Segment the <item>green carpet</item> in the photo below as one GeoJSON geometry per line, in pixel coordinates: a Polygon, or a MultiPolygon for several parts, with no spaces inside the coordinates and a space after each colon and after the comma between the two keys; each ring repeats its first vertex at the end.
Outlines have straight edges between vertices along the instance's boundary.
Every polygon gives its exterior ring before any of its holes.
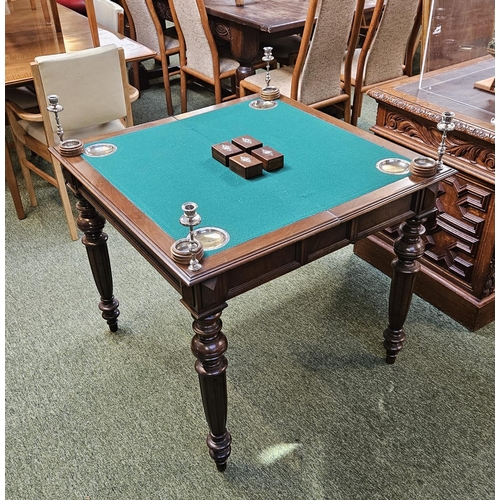
{"type": "MultiPolygon", "coordinates": [[[[30,208],[20,179],[27,219],[18,221],[7,189],[5,199],[5,493],[8,500],[164,500],[258,500],[494,499],[494,324],[472,333],[416,296],[406,322],[407,342],[395,365],[385,364],[381,336],[386,325],[389,279],[346,248],[232,300],[222,316],[228,341],[229,429],[233,437],[233,451],[225,474],[218,473],[208,454],[205,439],[207,431],[190,344],[191,318],[172,289],[111,226],[107,226],[116,293],[121,305],[118,334],[109,333],[97,307],[98,297],[81,243],[70,241],[57,191],[37,178],[35,184],[40,206],[30,208]]],[[[135,123],[164,117],[166,108],[162,86],[154,85],[134,105],[135,123]]],[[[214,103],[212,93],[195,87],[189,93],[189,109],[214,103]]],[[[361,125],[374,123],[373,104],[366,102],[361,125]]],[[[177,81],[172,86],[176,113],[180,110],[177,81]]]]}

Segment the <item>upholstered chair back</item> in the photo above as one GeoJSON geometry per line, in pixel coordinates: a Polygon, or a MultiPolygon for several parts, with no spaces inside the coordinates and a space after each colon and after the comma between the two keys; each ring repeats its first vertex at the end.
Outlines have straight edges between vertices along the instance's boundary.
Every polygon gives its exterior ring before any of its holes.
{"type": "MultiPolygon", "coordinates": [[[[36,57],[33,70],[39,103],[42,115],[46,114],[47,99],[48,95],[58,95],[60,104],[65,108],[60,114],[60,120],[64,130],[70,131],[92,127],[121,119],[129,115],[130,105],[126,83],[126,69],[123,57],[123,49],[119,49],[114,44],[75,52],[46,56],[36,57]]],[[[57,129],[54,113],[49,113],[51,126],[54,133],[57,129]]]]}
{"type": "Polygon", "coordinates": [[[417,15],[420,0],[385,0],[382,15],[367,57],[363,82],[366,86],[403,76],[403,68],[407,46],[417,15]]]}
{"type": "Polygon", "coordinates": [[[208,17],[205,8],[203,0],[170,0],[175,10],[178,23],[178,28],[182,33],[185,45],[185,55],[186,61],[182,62],[190,69],[200,73],[211,79],[215,79],[214,67],[217,68],[219,64],[217,51],[213,49],[216,45],[209,27],[208,17]]]}
{"type": "Polygon", "coordinates": [[[111,0],[93,0],[96,19],[97,23],[115,32],[123,34],[124,30],[124,10],[122,6],[111,0]]]}
{"type": "MultiPolygon", "coordinates": [[[[347,48],[351,27],[356,5],[356,0],[319,0],[316,9],[316,21],[298,83],[298,100],[303,103],[310,104],[329,99],[342,93],[341,82],[342,65],[344,54],[347,48]]],[[[296,71],[300,70],[296,62],[296,71]]],[[[302,43],[308,43],[303,38],[302,43]]]]}
{"type": "Polygon", "coordinates": [[[164,27],[157,27],[151,13],[152,11],[154,14],[154,8],[151,0],[122,0],[126,5],[129,12],[133,20],[136,41],[160,54],[161,50],[165,48],[165,43],[163,39],[162,30],[164,27]]]}

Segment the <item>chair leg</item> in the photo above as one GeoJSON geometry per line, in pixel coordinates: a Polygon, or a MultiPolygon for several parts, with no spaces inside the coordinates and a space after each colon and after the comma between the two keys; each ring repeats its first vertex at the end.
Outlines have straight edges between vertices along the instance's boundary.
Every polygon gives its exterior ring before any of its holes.
{"type": "Polygon", "coordinates": [[[168,60],[165,56],[161,61],[162,65],[162,72],[163,76],[167,107],[167,115],[171,117],[174,113],[172,99],[170,83],[168,68],[168,60]]]}
{"type": "Polygon", "coordinates": [[[49,25],[51,24],[51,18],[48,5],[47,2],[47,0],[41,0],[41,4],[44,17],[46,24],[49,25]]]}
{"type": "Polygon", "coordinates": [[[181,90],[180,88],[181,100],[181,112],[183,113],[187,112],[187,76],[185,72],[181,70],[180,77],[180,82],[181,90]]]}
{"type": "Polygon", "coordinates": [[[222,83],[220,79],[221,78],[216,78],[214,82],[215,100],[215,104],[219,104],[222,103],[222,83]]]}
{"type": "Polygon", "coordinates": [[[357,126],[357,122],[359,117],[361,114],[362,101],[363,97],[363,93],[359,92],[355,92],[354,97],[352,109],[351,120],[351,124],[355,126],[357,126]]]}
{"type": "Polygon", "coordinates": [[[350,103],[350,97],[348,100],[344,101],[344,122],[346,123],[350,123],[351,116],[350,115],[351,108],[350,103]]]}
{"type": "Polygon", "coordinates": [[[30,163],[26,156],[23,144],[13,135],[13,140],[14,144],[21,168],[26,187],[29,197],[30,203],[33,207],[37,206],[37,201],[36,196],[33,185],[29,168],[26,165],[30,163]]]}
{"type": "Polygon", "coordinates": [[[78,235],[75,218],[72,211],[71,202],[70,204],[68,193],[65,182],[60,163],[54,158],[52,158],[52,163],[63,207],[68,225],[69,230],[70,234],[72,240],[78,240],[78,235]]]}
{"type": "Polygon", "coordinates": [[[9,150],[7,144],[5,144],[5,175],[8,186],[11,193],[18,218],[22,220],[26,217],[22,203],[17,182],[13,168],[9,150]]]}
{"type": "Polygon", "coordinates": [[[139,61],[135,61],[131,63],[132,67],[133,77],[133,86],[140,91],[141,89],[140,79],[139,70],[139,61]]]}

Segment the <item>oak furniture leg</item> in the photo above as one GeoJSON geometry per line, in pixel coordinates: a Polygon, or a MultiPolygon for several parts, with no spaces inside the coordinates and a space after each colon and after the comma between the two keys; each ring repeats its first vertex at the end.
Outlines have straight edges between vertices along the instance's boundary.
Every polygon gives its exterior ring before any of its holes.
{"type": "Polygon", "coordinates": [[[227,360],[224,354],[227,348],[227,340],[222,331],[221,311],[204,318],[194,318],[193,327],[195,334],[192,340],[191,348],[194,355],[197,359],[195,367],[198,374],[203,405],[206,418],[209,428],[209,433],[207,437],[207,443],[210,455],[215,462],[218,470],[222,472],[226,469],[227,461],[231,452],[231,436],[226,428],[227,414],[227,393],[226,376],[227,360]]]}
{"type": "Polygon", "coordinates": [[[107,244],[108,235],[102,231],[105,225],[105,220],[85,198],[77,191],[74,193],[78,200],[76,206],[79,212],[79,216],[77,219],[77,224],[79,228],[84,234],[82,241],[86,248],[87,254],[96,286],[100,294],[101,298],[99,308],[102,312],[102,316],[108,324],[111,332],[116,332],[118,328],[119,304],[118,300],[113,296],[113,285],[111,267],[107,244]]]}
{"type": "Polygon", "coordinates": [[[9,149],[7,143],[5,143],[5,176],[9,189],[11,193],[18,218],[22,220],[26,217],[23,206],[20,194],[18,185],[14,171],[10,154],[9,149]]]}
{"type": "Polygon", "coordinates": [[[384,333],[384,346],[386,350],[386,362],[392,365],[395,361],[397,354],[402,350],[404,341],[406,337],[403,327],[408,313],[412,298],[414,285],[420,266],[419,260],[423,255],[425,247],[422,237],[425,233],[424,218],[420,216],[416,216],[404,222],[400,227],[401,236],[394,242],[394,251],[397,257],[392,261],[393,273],[390,291],[389,304],[389,324],[384,333]]]}

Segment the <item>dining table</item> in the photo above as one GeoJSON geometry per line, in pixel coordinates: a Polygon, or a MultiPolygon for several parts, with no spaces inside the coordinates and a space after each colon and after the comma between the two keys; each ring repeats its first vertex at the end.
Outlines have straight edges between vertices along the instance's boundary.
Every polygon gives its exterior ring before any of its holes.
{"type": "MultiPolygon", "coordinates": [[[[20,86],[32,81],[32,76],[30,63],[38,56],[77,51],[94,47],[88,18],[76,12],[61,5],[57,4],[57,9],[61,30],[57,29],[57,19],[47,24],[42,8],[31,9],[30,0],[7,0],[5,10],[5,86],[20,86]]],[[[157,52],[125,36],[99,26],[98,30],[100,45],[114,44],[124,49],[125,58],[127,62],[144,60],[153,57],[157,52]]]]}
{"type": "MultiPolygon", "coordinates": [[[[230,43],[231,54],[240,64],[236,73],[236,83],[249,76],[256,73],[252,63],[256,61],[262,52],[262,44],[268,42],[272,47],[272,41],[281,38],[301,33],[305,24],[309,5],[309,0],[205,0],[205,5],[213,33],[219,38],[230,43]]],[[[377,0],[366,0],[364,10],[364,23],[368,22],[377,0]]]]}

